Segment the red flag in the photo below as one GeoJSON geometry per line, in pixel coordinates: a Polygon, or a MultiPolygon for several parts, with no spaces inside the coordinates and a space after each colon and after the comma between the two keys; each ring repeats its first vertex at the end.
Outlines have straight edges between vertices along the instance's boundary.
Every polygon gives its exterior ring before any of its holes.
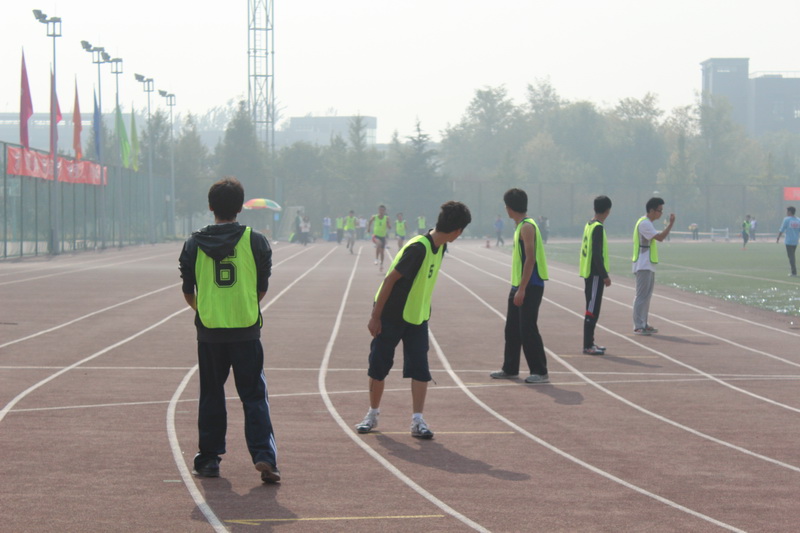
{"type": "Polygon", "coordinates": [[[20,143],[24,147],[29,149],[29,143],[28,122],[33,113],[33,108],[26,67],[24,55],[24,50],[22,56],[21,79],[20,121],[20,143]]]}
{"type": "Polygon", "coordinates": [[[55,77],[51,69],[51,114],[50,137],[50,153],[53,154],[58,140],[57,124],[63,119],[57,97],[55,82],[55,77]],[[55,107],[55,122],[52,122],[52,114],[55,107]]]}
{"type": "Polygon", "coordinates": [[[75,96],[73,114],[73,147],[75,154],[75,158],[80,161],[82,157],[81,140],[82,127],[77,85],[77,80],[75,80],[75,96]]]}

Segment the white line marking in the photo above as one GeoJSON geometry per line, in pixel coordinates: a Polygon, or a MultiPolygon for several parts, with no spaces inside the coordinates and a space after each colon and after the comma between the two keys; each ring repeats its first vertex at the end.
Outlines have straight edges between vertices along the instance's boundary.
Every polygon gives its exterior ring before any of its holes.
{"type": "Polygon", "coordinates": [[[464,393],[474,402],[490,414],[516,431],[553,452],[601,476],[647,497],[730,531],[743,532],[743,530],[686,507],[635,485],[569,454],[529,432],[494,410],[472,393],[463,383],[450,366],[448,361],[431,331],[429,331],[431,343],[443,365],[447,368],[451,377],[461,388],[464,393]]]}
{"type": "Polygon", "coordinates": [[[360,247],[345,290],[331,335],[326,347],[319,371],[318,380],[318,386],[323,400],[330,414],[345,434],[374,459],[391,473],[420,495],[435,505],[443,511],[457,519],[474,530],[489,533],[487,529],[452,508],[419,485],[357,436],[349,424],[345,422],[334,406],[328,393],[325,381],[333,347],[341,324],[344,311],[361,253],[362,247],[360,247]]]}

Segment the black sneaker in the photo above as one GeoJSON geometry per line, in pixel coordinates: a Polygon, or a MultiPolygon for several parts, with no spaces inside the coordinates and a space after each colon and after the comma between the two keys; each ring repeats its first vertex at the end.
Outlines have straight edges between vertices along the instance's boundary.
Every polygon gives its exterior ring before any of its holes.
{"type": "Polygon", "coordinates": [[[263,483],[273,484],[277,483],[281,481],[281,476],[280,472],[278,468],[266,462],[258,462],[254,465],[257,471],[261,472],[261,479],[263,483]]]}
{"type": "Polygon", "coordinates": [[[193,473],[198,476],[203,477],[219,477],[220,473],[219,465],[220,461],[217,457],[216,459],[209,459],[199,465],[195,460],[195,467],[193,473]]]}

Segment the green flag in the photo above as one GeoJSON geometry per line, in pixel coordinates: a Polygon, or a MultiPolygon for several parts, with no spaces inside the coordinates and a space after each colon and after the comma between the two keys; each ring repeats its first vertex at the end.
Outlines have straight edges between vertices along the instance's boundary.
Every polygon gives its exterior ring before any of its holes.
{"type": "Polygon", "coordinates": [[[116,132],[119,144],[120,157],[122,165],[126,168],[130,168],[129,156],[130,154],[130,146],[120,110],[117,105],[116,114],[116,132]]]}
{"type": "Polygon", "coordinates": [[[132,105],[131,118],[131,161],[132,167],[134,171],[138,171],[139,167],[139,147],[138,134],[135,122],[135,113],[132,105]]]}

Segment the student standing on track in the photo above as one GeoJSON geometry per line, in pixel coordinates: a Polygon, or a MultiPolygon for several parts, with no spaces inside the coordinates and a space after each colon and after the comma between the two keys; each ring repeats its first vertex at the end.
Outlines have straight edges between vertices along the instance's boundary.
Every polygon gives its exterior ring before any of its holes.
{"type": "Polygon", "coordinates": [[[507,214],[516,224],[512,262],[511,288],[508,299],[505,333],[504,363],[502,369],[489,375],[495,379],[511,379],[518,376],[520,363],[520,349],[524,354],[531,373],[524,382],[537,384],[549,382],[546,356],[542,339],[537,326],[538,314],[544,291],[544,281],[548,279],[548,272],[542,237],[539,228],[534,220],[527,216],[528,197],[524,190],[515,188],[507,191],[504,196],[507,214]]]}
{"type": "Polygon", "coordinates": [[[796,260],[795,258],[797,245],[800,238],[800,218],[795,216],[796,211],[795,207],[791,206],[787,208],[787,214],[779,230],[776,243],[780,242],[781,235],[785,233],[785,244],[790,266],[790,277],[797,277],[796,260]]]}
{"type": "Polygon", "coordinates": [[[197,331],[200,390],[198,419],[199,451],[194,459],[194,474],[204,477],[218,477],[221,457],[226,451],[225,442],[227,426],[224,385],[232,367],[237,391],[243,405],[245,424],[245,439],[254,464],[264,483],[277,483],[281,478],[277,465],[277,451],[271,419],[263,365],[264,359],[260,336],[262,321],[260,302],[267,292],[272,263],[272,253],[266,237],[235,221],[244,201],[244,190],[236,178],[225,178],[212,185],[208,194],[209,207],[214,213],[215,223],[196,232],[185,242],[179,261],[184,298],[189,306],[196,311],[195,322],[197,331]]]}
{"type": "Polygon", "coordinates": [[[369,394],[370,408],[366,416],[355,428],[360,433],[368,433],[377,427],[381,400],[385,385],[385,379],[393,365],[395,349],[402,339],[403,345],[403,378],[411,378],[412,414],[411,436],[429,440],[434,436],[422,416],[428,383],[431,379],[428,361],[428,323],[431,313],[431,297],[438,275],[447,244],[456,240],[471,221],[471,215],[467,206],[459,202],[450,201],[442,205],[435,228],[426,234],[412,238],[396,256],[386,276],[377,293],[368,328],[373,337],[369,358],[369,394]]]}
{"type": "Polygon", "coordinates": [[[342,241],[344,233],[344,217],[338,216],[340,217],[336,217],[336,228],[337,240],[337,244],[340,244],[342,241]]]}
{"type": "Polygon", "coordinates": [[[398,246],[398,251],[402,248],[404,244],[406,235],[406,222],[403,218],[403,214],[398,212],[395,227],[398,246]]]}
{"type": "Polygon", "coordinates": [[[607,239],[603,224],[610,213],[612,204],[611,200],[606,196],[601,195],[594,199],[594,218],[585,225],[580,256],[580,276],[585,279],[585,293],[586,305],[584,322],[583,353],[589,355],[604,355],[606,348],[595,344],[594,335],[600,312],[604,287],[612,285],[608,273],[609,263],[607,239]]]}
{"type": "Polygon", "coordinates": [[[354,249],[353,251],[356,235],[356,226],[357,222],[353,210],[350,210],[349,215],[345,217],[344,224],[344,230],[346,234],[347,239],[346,248],[349,249],[350,253],[354,255],[354,249]]]}
{"type": "Polygon", "coordinates": [[[743,249],[745,249],[748,242],[750,238],[751,232],[751,216],[747,214],[742,224],[742,230],[741,234],[743,241],[743,249]]]}
{"type": "Polygon", "coordinates": [[[417,218],[418,231],[418,235],[423,235],[426,233],[427,229],[426,217],[423,215],[419,215],[417,218]]]}
{"type": "Polygon", "coordinates": [[[637,221],[633,235],[633,272],[636,278],[636,292],[633,311],[634,334],[648,336],[658,332],[656,328],[650,326],[648,322],[649,308],[654,286],[655,266],[659,261],[657,243],[662,242],[669,235],[675,220],[675,214],[670,214],[667,225],[662,232],[657,232],[653,223],[662,216],[664,200],[655,196],[646,203],[646,214],[637,221]]]}
{"type": "Polygon", "coordinates": [[[379,206],[378,214],[372,216],[368,222],[367,233],[372,232],[373,222],[375,227],[373,235],[373,241],[376,246],[374,263],[378,265],[380,261],[380,272],[383,272],[383,269],[387,234],[391,228],[391,224],[386,213],[386,208],[383,204],[379,206]]]}

